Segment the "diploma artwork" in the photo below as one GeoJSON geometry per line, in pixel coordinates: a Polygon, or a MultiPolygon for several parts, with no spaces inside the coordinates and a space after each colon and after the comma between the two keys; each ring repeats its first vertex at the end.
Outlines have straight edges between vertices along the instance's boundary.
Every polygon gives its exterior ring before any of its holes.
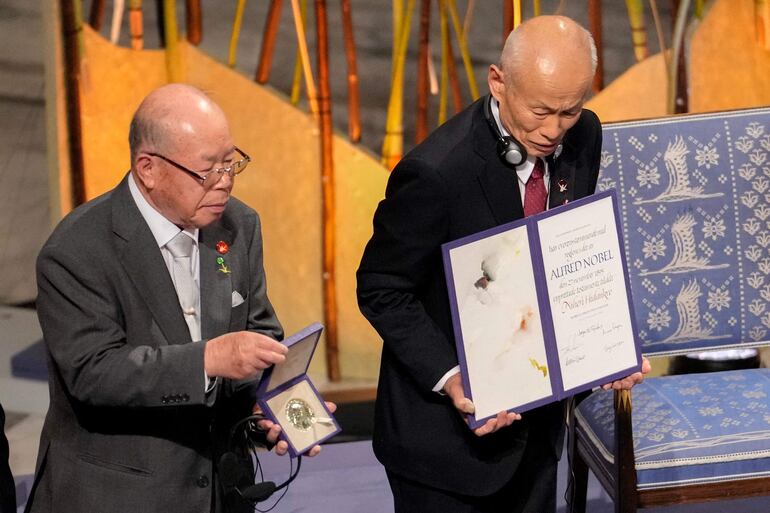
{"type": "Polygon", "coordinates": [[[615,191],[607,191],[540,214],[448,243],[442,246],[459,360],[466,394],[475,404],[476,412],[469,420],[472,427],[480,426],[488,418],[504,410],[522,412],[630,374],[640,368],[641,360],[618,221],[615,191]]]}

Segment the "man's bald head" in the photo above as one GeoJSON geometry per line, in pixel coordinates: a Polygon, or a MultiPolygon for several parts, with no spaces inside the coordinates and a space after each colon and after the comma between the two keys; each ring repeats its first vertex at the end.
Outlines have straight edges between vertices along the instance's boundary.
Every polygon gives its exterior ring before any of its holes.
{"type": "Polygon", "coordinates": [[[204,227],[220,218],[223,213],[234,184],[234,175],[230,171],[239,150],[235,147],[225,114],[207,95],[192,86],[181,84],[170,84],[154,90],[142,101],[132,120],[129,138],[131,149],[131,175],[139,191],[153,208],[171,222],[180,227],[204,227]]]}
{"type": "Polygon", "coordinates": [[[596,49],[590,34],[573,20],[560,16],[538,16],[520,25],[507,39],[499,64],[490,66],[488,77],[490,92],[497,102],[500,122],[509,135],[516,140],[530,157],[544,157],[555,152],[566,133],[580,118],[583,104],[589,92],[596,65],[596,49]]]}
{"type": "MultiPolygon", "coordinates": [[[[577,71],[582,75],[593,77],[597,64],[597,54],[596,47],[590,32],[571,19],[563,16],[537,16],[523,23],[509,35],[501,53],[499,65],[506,77],[506,81],[510,86],[519,77],[531,77],[534,72],[542,77],[551,77],[558,73],[566,74],[577,71]]],[[[572,76],[573,81],[580,78],[572,76]]]]}
{"type": "Polygon", "coordinates": [[[188,137],[198,137],[201,128],[212,124],[227,123],[224,113],[207,95],[195,87],[184,84],[169,84],[156,89],[147,96],[138,107],[131,122],[129,133],[129,142],[132,167],[140,151],[156,151],[167,150],[172,152],[181,139],[188,137]]]}

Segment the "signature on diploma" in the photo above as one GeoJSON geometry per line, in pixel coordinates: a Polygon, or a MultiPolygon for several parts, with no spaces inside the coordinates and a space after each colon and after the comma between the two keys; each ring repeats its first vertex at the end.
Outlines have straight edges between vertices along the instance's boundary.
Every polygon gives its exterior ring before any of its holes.
{"type": "MultiPolygon", "coordinates": [[[[604,345],[604,349],[606,353],[613,352],[617,348],[625,344],[625,340],[621,339],[612,339],[614,340],[604,345]]],[[[602,333],[605,336],[620,332],[622,325],[618,324],[613,324],[608,328],[603,328],[602,333]]]]}
{"type": "Polygon", "coordinates": [[[570,356],[565,359],[565,367],[568,367],[585,359],[586,355],[578,355],[576,356],[570,356]]]}
{"type": "MultiPolygon", "coordinates": [[[[570,342],[561,348],[561,352],[564,356],[565,367],[573,364],[578,363],[586,358],[585,351],[586,345],[597,338],[604,337],[620,331],[622,329],[622,325],[614,323],[608,326],[601,323],[594,323],[580,328],[570,337],[570,342]]],[[[612,352],[615,348],[624,344],[623,340],[604,345],[603,349],[607,352],[612,352]]]]}
{"type": "Polygon", "coordinates": [[[570,342],[561,349],[563,353],[567,354],[582,350],[585,344],[586,339],[592,338],[598,336],[602,329],[603,329],[601,324],[596,323],[585,327],[580,328],[578,331],[574,332],[570,338],[570,342]]]}
{"type": "Polygon", "coordinates": [[[573,364],[580,362],[585,358],[584,349],[584,344],[578,332],[572,335],[569,343],[563,346],[560,351],[564,359],[564,364],[566,368],[573,364]]]}
{"type": "Polygon", "coordinates": [[[585,337],[592,334],[604,329],[601,324],[596,323],[589,326],[582,328],[577,332],[576,337],[585,337]]]}

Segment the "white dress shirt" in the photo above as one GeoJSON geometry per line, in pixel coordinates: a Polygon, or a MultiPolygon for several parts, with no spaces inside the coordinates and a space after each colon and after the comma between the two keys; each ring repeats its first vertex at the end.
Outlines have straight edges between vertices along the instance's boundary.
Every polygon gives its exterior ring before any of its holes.
{"type": "MultiPolygon", "coordinates": [[[[199,326],[201,325],[200,290],[199,257],[198,240],[199,228],[182,230],[156,210],[144,197],[136,184],[133,174],[129,173],[128,182],[130,193],[157,243],[172,281],[175,287],[173,271],[173,256],[166,246],[181,230],[193,240],[192,252],[190,258],[191,270],[197,291],[196,298],[195,313],[198,317],[199,326]]],[[[204,372],[206,392],[210,391],[216,385],[216,380],[210,380],[204,372]]]]}

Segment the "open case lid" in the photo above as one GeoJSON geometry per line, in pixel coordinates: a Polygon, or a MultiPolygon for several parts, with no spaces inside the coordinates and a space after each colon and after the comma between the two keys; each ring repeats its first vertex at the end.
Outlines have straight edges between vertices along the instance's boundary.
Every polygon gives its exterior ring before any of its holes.
{"type": "Polygon", "coordinates": [[[258,396],[262,396],[273,391],[282,385],[296,378],[306,374],[323,328],[320,323],[314,323],[287,338],[283,342],[289,349],[284,362],[270,367],[264,372],[258,388],[258,396]]]}

